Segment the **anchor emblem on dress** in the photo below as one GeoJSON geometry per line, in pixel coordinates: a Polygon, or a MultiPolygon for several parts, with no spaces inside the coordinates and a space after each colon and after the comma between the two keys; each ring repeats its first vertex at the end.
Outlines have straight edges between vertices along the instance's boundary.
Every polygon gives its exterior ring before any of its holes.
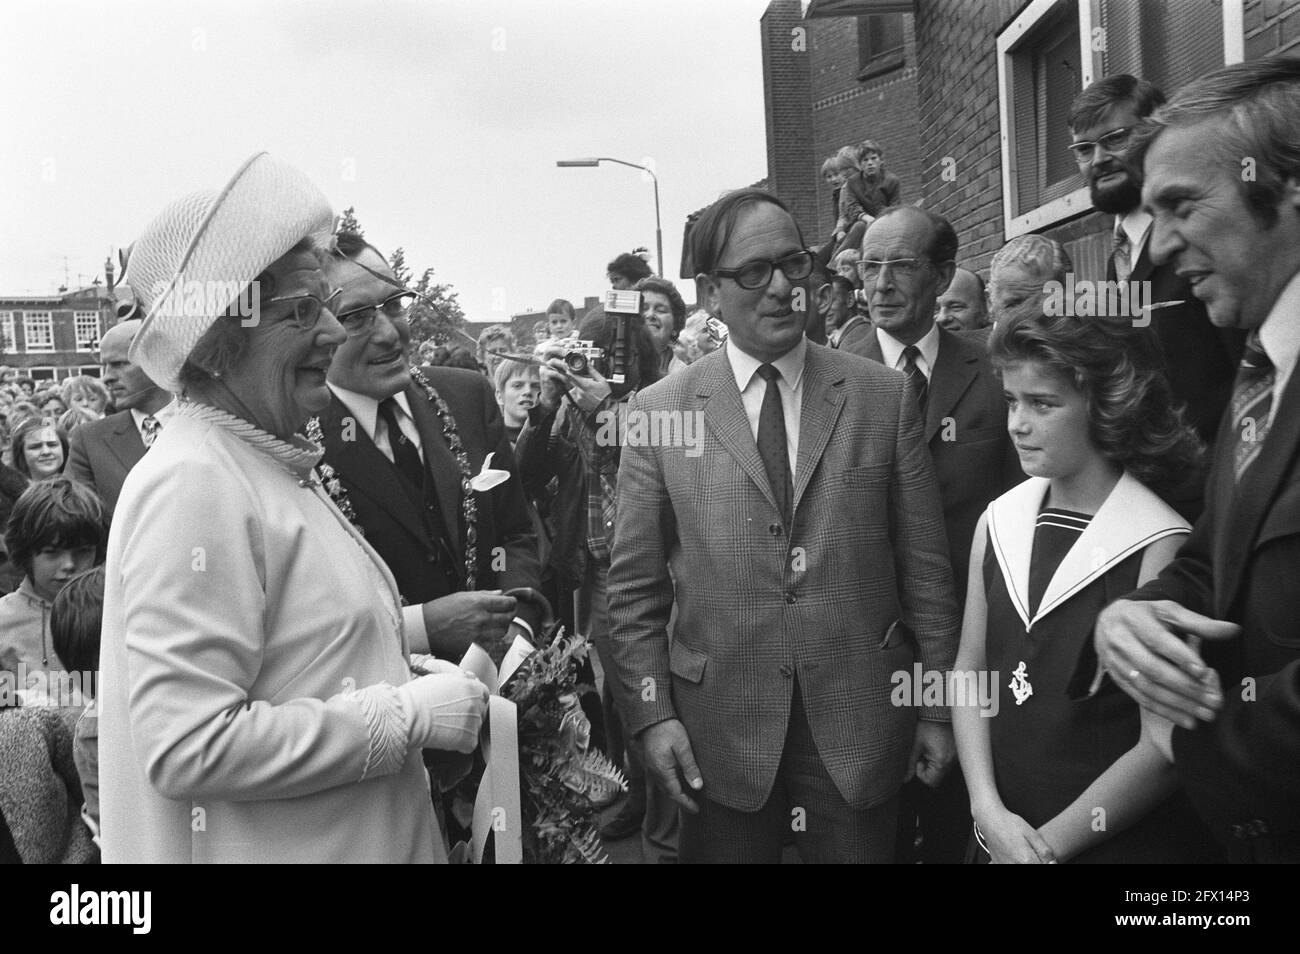
{"type": "Polygon", "coordinates": [[[1009,685],[1014,697],[1017,706],[1023,704],[1033,693],[1033,688],[1027,677],[1026,663],[1022,660],[1013,672],[1013,678],[1009,685]]]}

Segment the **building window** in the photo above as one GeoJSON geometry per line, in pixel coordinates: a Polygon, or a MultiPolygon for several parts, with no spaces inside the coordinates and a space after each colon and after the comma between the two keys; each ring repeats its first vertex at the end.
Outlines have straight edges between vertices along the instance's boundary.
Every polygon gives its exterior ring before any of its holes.
{"type": "Polygon", "coordinates": [[[7,353],[16,353],[17,347],[15,332],[15,321],[13,311],[0,312],[0,352],[7,353]]]}
{"type": "Polygon", "coordinates": [[[997,37],[1005,238],[1038,231],[1091,210],[1091,201],[1069,153],[1068,112],[1074,96],[1097,78],[1114,73],[1131,73],[1152,81],[1168,95],[1191,79],[1222,65],[1232,44],[1226,42],[1229,23],[1239,23],[1240,0],[1185,0],[1174,15],[1167,0],[1031,0],[997,37]]]}
{"type": "Polygon", "coordinates": [[[54,344],[53,323],[52,313],[46,311],[30,311],[24,313],[24,332],[26,351],[31,352],[51,352],[55,350],[54,344]]]}
{"type": "Polygon", "coordinates": [[[865,80],[901,67],[904,62],[903,13],[858,16],[859,66],[858,80],[865,80]]]}
{"type": "Polygon", "coordinates": [[[79,311],[74,314],[76,341],[76,351],[94,351],[97,347],[101,332],[100,327],[100,314],[96,311],[79,311]]]}

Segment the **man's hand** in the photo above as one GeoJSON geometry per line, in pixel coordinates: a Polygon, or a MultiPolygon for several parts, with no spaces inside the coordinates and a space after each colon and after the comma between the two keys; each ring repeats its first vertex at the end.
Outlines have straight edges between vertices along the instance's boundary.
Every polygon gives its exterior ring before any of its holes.
{"type": "Polygon", "coordinates": [[[517,601],[514,597],[503,595],[500,590],[459,592],[425,603],[422,608],[430,649],[437,656],[459,662],[472,643],[478,643],[489,650],[504,639],[515,615],[517,601]]]}
{"type": "Polygon", "coordinates": [[[610,385],[604,376],[593,366],[589,364],[585,372],[581,375],[571,372],[560,357],[547,357],[547,367],[542,369],[543,377],[557,387],[562,380],[564,387],[578,406],[587,413],[596,410],[611,392],[610,385]]]}
{"type": "Polygon", "coordinates": [[[1105,609],[1098,617],[1094,633],[1096,656],[1122,690],[1141,705],[1187,730],[1195,727],[1195,720],[1213,721],[1224,700],[1213,671],[1202,662],[1196,651],[1177,634],[1182,633],[1204,639],[1223,640],[1238,636],[1241,626],[1199,615],[1171,601],[1148,602],[1120,600],[1105,609]]]}
{"type": "Polygon", "coordinates": [[[917,776],[927,787],[936,788],[947,773],[954,759],[956,751],[951,724],[923,720],[918,722],[905,782],[917,776]]]}
{"type": "Polygon", "coordinates": [[[703,781],[695,761],[688,735],[682,723],[676,719],[669,719],[649,727],[642,733],[641,738],[644,748],[646,766],[650,769],[654,781],[684,810],[693,814],[699,813],[698,805],[683,790],[679,776],[679,769],[692,790],[699,791],[703,786],[703,781]]]}

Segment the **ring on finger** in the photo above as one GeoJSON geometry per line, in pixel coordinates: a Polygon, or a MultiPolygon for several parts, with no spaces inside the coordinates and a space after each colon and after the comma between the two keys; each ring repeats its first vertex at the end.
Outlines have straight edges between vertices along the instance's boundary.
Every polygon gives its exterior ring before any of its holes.
{"type": "Polygon", "coordinates": [[[1142,674],[1139,670],[1135,668],[1130,671],[1128,675],[1130,681],[1136,681],[1140,678],[1142,674]]]}

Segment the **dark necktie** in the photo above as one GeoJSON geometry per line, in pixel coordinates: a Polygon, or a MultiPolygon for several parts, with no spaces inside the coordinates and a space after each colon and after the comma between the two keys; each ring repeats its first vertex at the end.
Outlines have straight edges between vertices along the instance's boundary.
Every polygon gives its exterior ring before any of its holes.
{"type": "Polygon", "coordinates": [[[903,349],[904,365],[904,371],[911,382],[923,418],[926,412],[928,393],[928,382],[924,373],[917,363],[920,353],[919,349],[914,345],[908,345],[903,349]]]}
{"type": "Polygon", "coordinates": [[[1247,340],[1235,382],[1232,403],[1233,440],[1235,444],[1234,463],[1235,478],[1239,480],[1259,454],[1268,431],[1276,373],[1274,365],[1260,344],[1257,332],[1253,332],[1247,340]]]}
{"type": "Polygon", "coordinates": [[[405,436],[397,422],[395,399],[390,397],[379,403],[379,414],[387,429],[389,443],[392,453],[393,461],[397,468],[416,490],[422,489],[424,482],[423,469],[418,451],[412,442],[405,436]]]}
{"type": "Polygon", "coordinates": [[[765,467],[770,484],[781,511],[783,521],[789,525],[793,493],[787,446],[787,438],[782,401],[778,385],[781,374],[772,364],[762,364],[757,373],[766,381],[766,387],[760,413],[757,440],[758,450],[765,467]]]}
{"type": "Polygon", "coordinates": [[[1112,255],[1112,260],[1117,282],[1128,282],[1132,269],[1130,263],[1130,241],[1126,232],[1122,227],[1120,222],[1117,218],[1115,225],[1112,255]]]}

